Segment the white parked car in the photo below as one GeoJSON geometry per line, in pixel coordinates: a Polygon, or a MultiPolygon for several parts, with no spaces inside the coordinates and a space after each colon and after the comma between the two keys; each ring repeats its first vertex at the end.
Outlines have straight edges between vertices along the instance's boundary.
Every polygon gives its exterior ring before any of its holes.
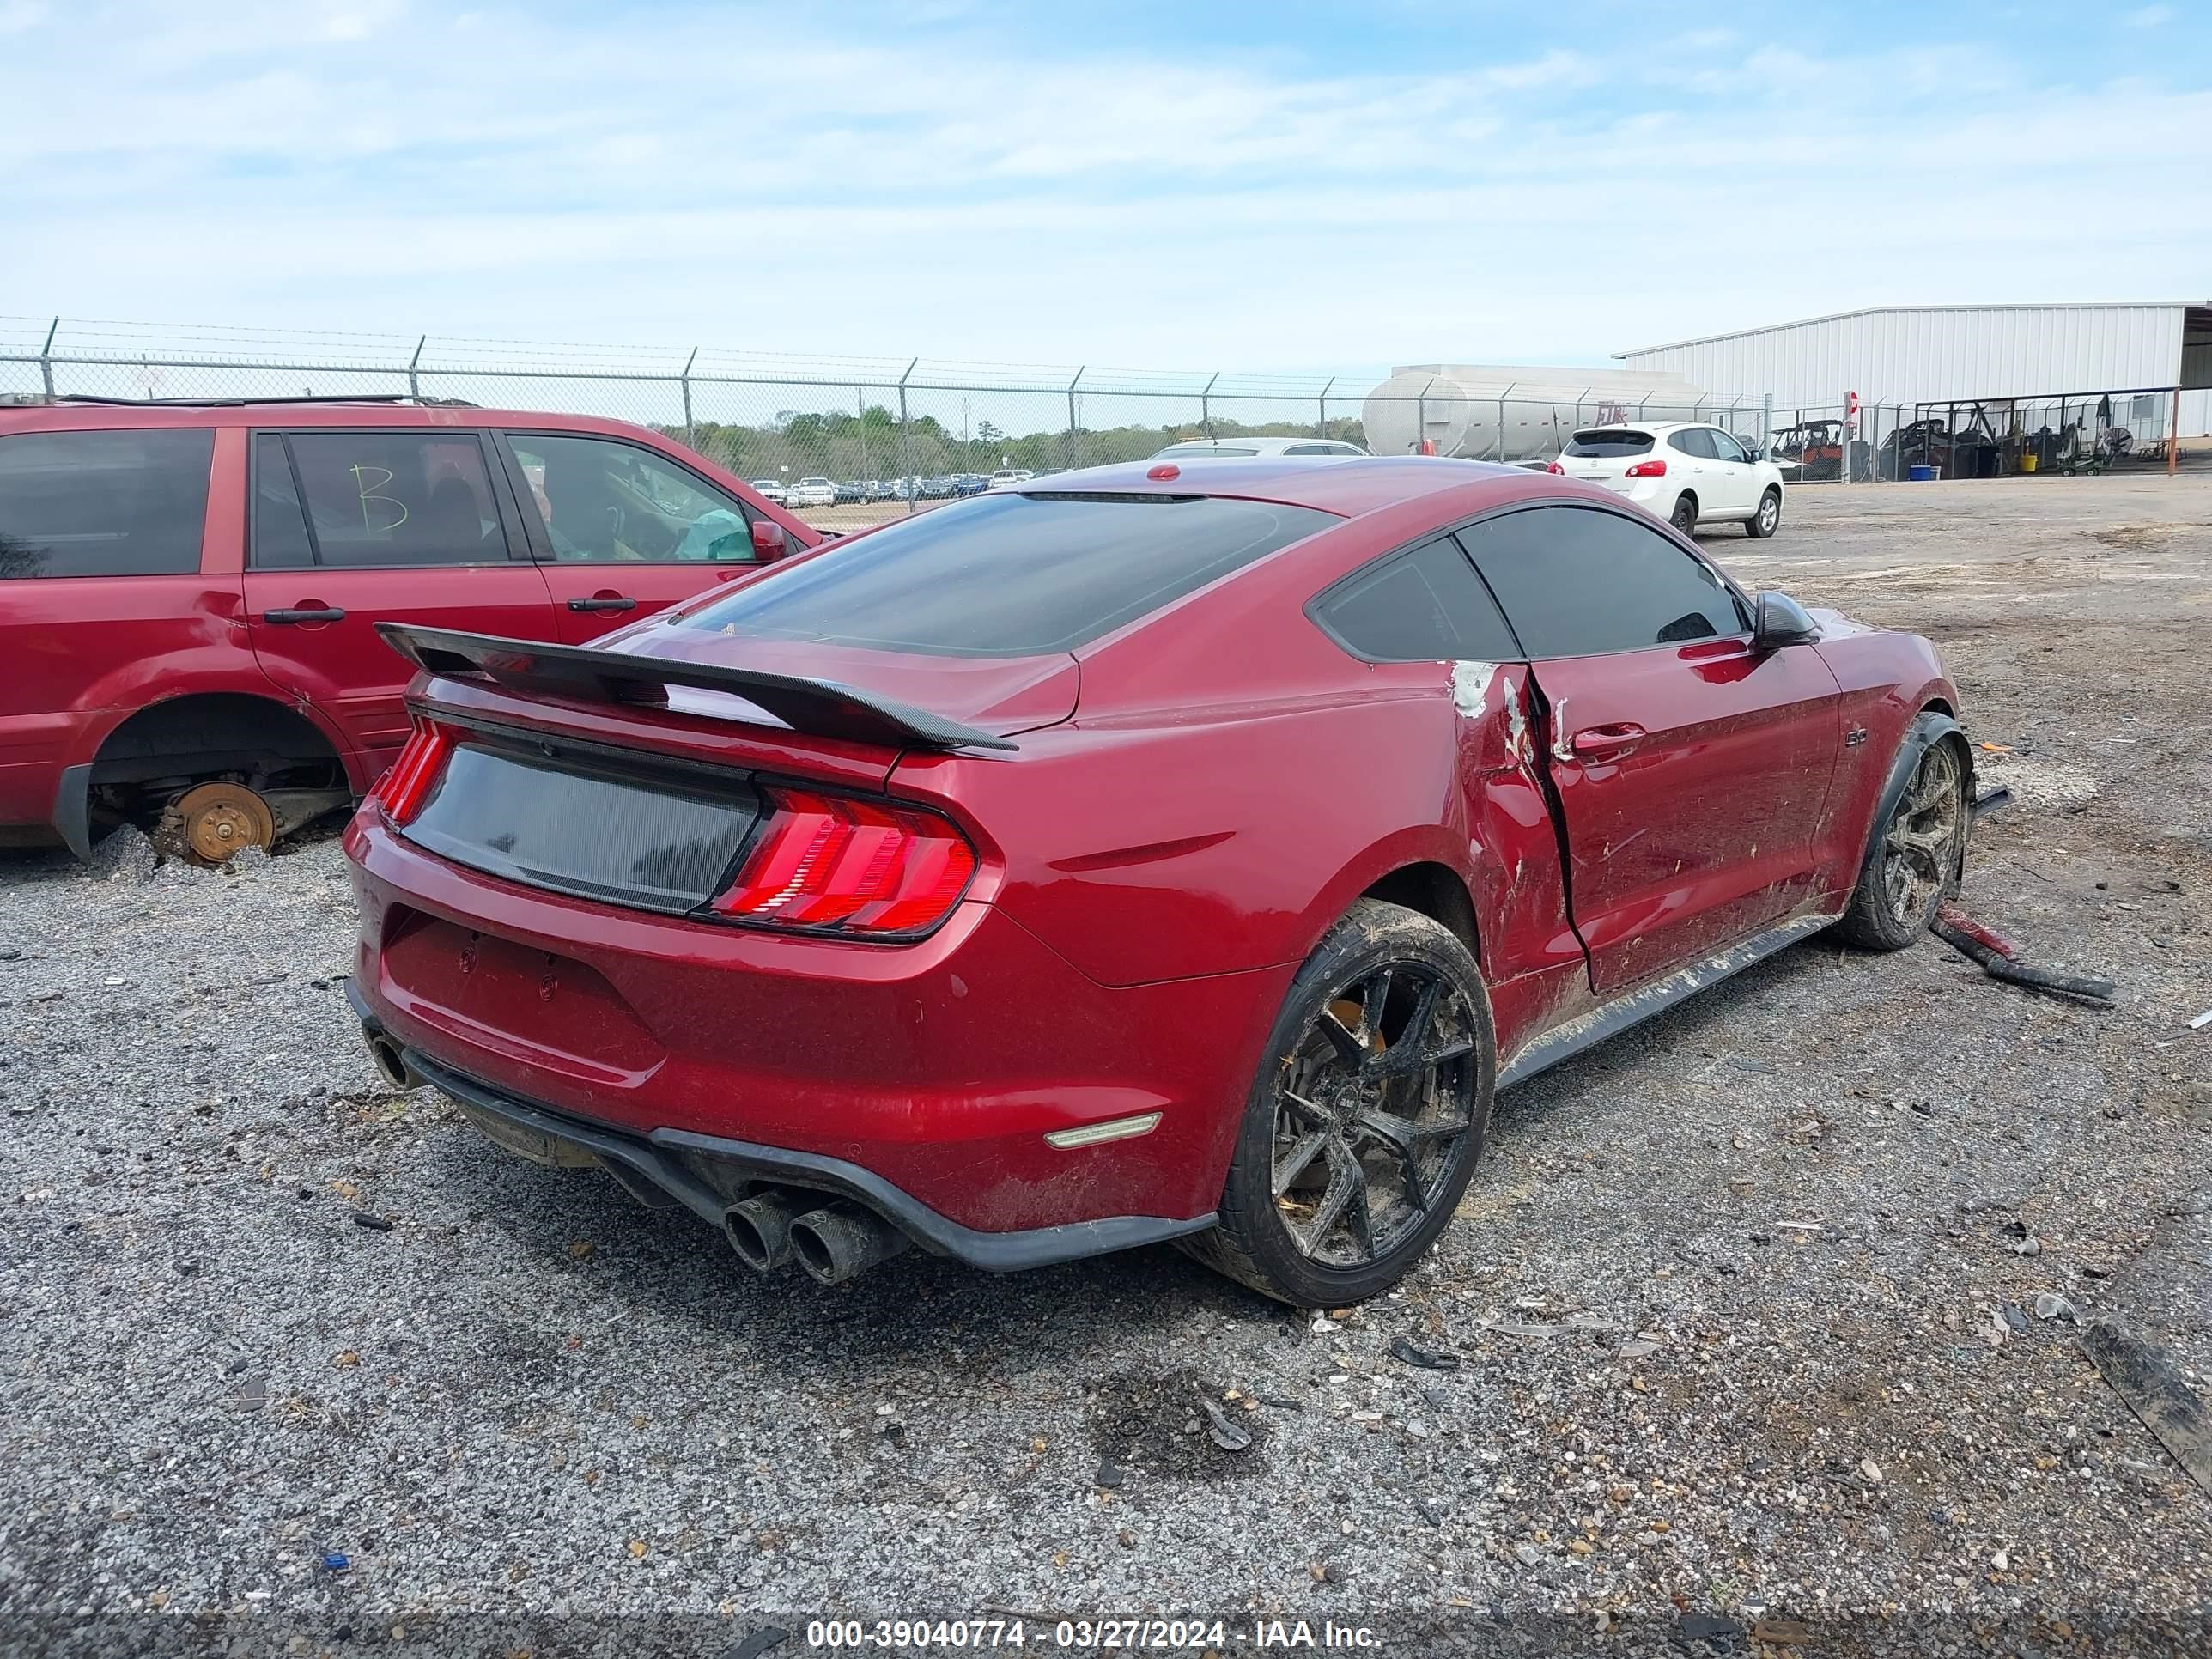
{"type": "Polygon", "coordinates": [[[1030,480],[1035,476],[1032,470],[1012,467],[998,469],[990,477],[988,487],[994,489],[1012,488],[1030,480]]]}
{"type": "Polygon", "coordinates": [[[749,481],[751,489],[769,501],[780,506],[788,505],[785,486],[780,480],[770,478],[749,481]]]}
{"type": "Polygon", "coordinates": [[[1155,460],[1210,458],[1223,459],[1254,457],[1331,459],[1365,457],[1367,451],[1342,441],[1260,436],[1216,440],[1195,440],[1182,441],[1165,447],[1151,458],[1155,460]]]}
{"type": "Polygon", "coordinates": [[[836,485],[826,477],[808,477],[802,478],[789,489],[785,504],[792,508],[823,507],[834,506],[836,501],[836,485]]]}
{"type": "Polygon", "coordinates": [[[1686,536],[1701,525],[1740,522],[1753,538],[1771,537],[1781,521],[1784,492],[1784,474],[1771,461],[1757,459],[1734,436],[1714,426],[1679,422],[1637,422],[1577,430],[1549,469],[1553,473],[1601,484],[1668,521],[1686,536]]]}

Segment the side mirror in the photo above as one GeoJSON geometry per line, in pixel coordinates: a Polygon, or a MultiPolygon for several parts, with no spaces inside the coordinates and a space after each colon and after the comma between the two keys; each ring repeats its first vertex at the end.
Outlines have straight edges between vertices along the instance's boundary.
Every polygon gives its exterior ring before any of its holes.
{"type": "Polygon", "coordinates": [[[755,519],[751,524],[751,543],[756,558],[763,562],[772,561],[783,556],[787,550],[787,540],[785,530],[780,524],[767,519],[755,519]]]}
{"type": "Polygon", "coordinates": [[[1753,645],[1755,651],[1773,651],[1787,646],[1812,642],[1819,637],[1819,626],[1802,605],[1783,592],[1771,591],[1759,594],[1755,602],[1755,622],[1753,645]]]}

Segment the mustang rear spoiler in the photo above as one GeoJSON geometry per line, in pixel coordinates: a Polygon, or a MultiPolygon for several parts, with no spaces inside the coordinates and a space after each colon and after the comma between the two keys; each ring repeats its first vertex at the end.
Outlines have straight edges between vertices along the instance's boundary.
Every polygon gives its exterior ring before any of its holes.
{"type": "Polygon", "coordinates": [[[1018,746],[1005,738],[839,683],[729,665],[703,664],[391,623],[378,623],[377,630],[396,652],[423,672],[448,678],[484,678],[508,690],[615,704],[666,706],[668,687],[680,687],[731,694],[750,702],[799,732],[875,744],[939,749],[972,748],[1012,751],[1018,746]]]}

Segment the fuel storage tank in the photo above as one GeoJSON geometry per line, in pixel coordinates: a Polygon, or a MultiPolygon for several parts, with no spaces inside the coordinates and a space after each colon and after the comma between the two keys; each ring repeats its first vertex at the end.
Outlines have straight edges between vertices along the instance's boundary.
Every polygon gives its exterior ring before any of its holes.
{"type": "Polygon", "coordinates": [[[1578,428],[1638,418],[1678,420],[1712,417],[1702,390],[1674,374],[1555,367],[1433,364],[1400,367],[1367,395],[1362,410],[1367,449],[1375,455],[1420,453],[1510,462],[1550,459],[1578,428]]]}

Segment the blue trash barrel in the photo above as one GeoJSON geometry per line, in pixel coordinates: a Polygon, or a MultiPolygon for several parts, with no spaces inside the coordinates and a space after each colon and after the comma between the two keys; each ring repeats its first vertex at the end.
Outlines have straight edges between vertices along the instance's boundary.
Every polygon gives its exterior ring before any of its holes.
{"type": "Polygon", "coordinates": [[[1933,464],[1916,463],[1909,465],[1909,482],[1926,482],[1936,481],[1938,476],[1938,470],[1933,464]]]}

